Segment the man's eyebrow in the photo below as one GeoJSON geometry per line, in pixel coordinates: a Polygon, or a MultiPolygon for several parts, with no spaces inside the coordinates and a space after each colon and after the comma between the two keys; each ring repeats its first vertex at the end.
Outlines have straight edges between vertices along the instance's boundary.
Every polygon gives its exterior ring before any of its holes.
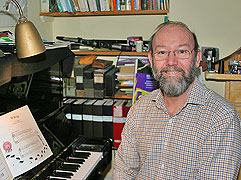
{"type": "Polygon", "coordinates": [[[191,48],[190,44],[182,44],[177,46],[181,47],[187,47],[191,48]]]}

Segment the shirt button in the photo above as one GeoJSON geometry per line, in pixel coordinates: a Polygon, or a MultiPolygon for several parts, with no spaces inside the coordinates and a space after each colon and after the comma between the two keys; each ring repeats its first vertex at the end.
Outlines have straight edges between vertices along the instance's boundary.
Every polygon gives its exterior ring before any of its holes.
{"type": "Polygon", "coordinates": [[[168,144],[167,140],[166,142],[165,140],[164,145],[167,146],[168,144]]]}
{"type": "Polygon", "coordinates": [[[161,164],[161,168],[163,169],[164,168],[164,164],[161,164]]]}

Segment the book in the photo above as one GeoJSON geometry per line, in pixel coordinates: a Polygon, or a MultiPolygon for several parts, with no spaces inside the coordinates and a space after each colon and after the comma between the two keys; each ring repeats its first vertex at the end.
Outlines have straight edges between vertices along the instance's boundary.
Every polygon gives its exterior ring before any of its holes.
{"type": "Polygon", "coordinates": [[[115,1],[115,0],[112,1],[115,2],[114,5],[117,5],[115,7],[117,8],[114,10],[119,11],[121,10],[121,0],[116,0],[116,3],[115,1]]]}
{"type": "Polygon", "coordinates": [[[106,68],[114,63],[113,62],[113,61],[106,60],[100,59],[95,59],[92,64],[92,67],[97,68],[106,68]]]}
{"type": "Polygon", "coordinates": [[[65,12],[65,11],[62,5],[61,0],[56,0],[56,2],[59,12],[65,12]]]}
{"type": "Polygon", "coordinates": [[[0,140],[1,144],[0,151],[0,161],[1,179],[11,180],[16,177],[26,172],[35,167],[48,158],[53,154],[51,150],[44,137],[39,129],[31,112],[27,105],[0,116],[0,126],[1,130],[0,135],[0,140]]]}
{"type": "Polygon", "coordinates": [[[126,0],[120,0],[120,9],[121,11],[125,11],[126,9],[126,0]]]}
{"type": "Polygon", "coordinates": [[[158,82],[154,79],[150,65],[149,61],[147,61],[143,59],[144,60],[138,60],[135,66],[135,74],[133,91],[133,96],[132,100],[134,104],[140,97],[145,95],[146,94],[151,92],[159,87],[159,86],[158,82]]]}
{"type": "Polygon", "coordinates": [[[57,0],[57,4],[59,1],[62,7],[63,11],[64,12],[68,12],[67,3],[66,5],[66,0],[57,0]]]}
{"type": "Polygon", "coordinates": [[[68,0],[70,5],[71,12],[76,12],[75,7],[73,1],[74,0],[68,0]]]}
{"type": "Polygon", "coordinates": [[[132,10],[132,7],[131,0],[126,0],[126,7],[125,5],[126,9],[127,10],[132,10]]]}
{"type": "Polygon", "coordinates": [[[66,5],[67,9],[67,12],[72,12],[72,10],[71,5],[69,0],[65,0],[66,5]]]}
{"type": "Polygon", "coordinates": [[[77,0],[79,3],[80,8],[81,12],[88,12],[89,10],[88,4],[87,0],[77,0]]]}
{"type": "Polygon", "coordinates": [[[49,8],[50,3],[49,0],[41,0],[41,12],[49,12],[50,6],[49,8]]]}
{"type": "Polygon", "coordinates": [[[130,64],[132,65],[119,66],[119,73],[122,74],[134,74],[135,72],[135,68],[134,64],[130,64]]]}
{"type": "Polygon", "coordinates": [[[101,11],[101,0],[96,0],[97,11],[101,11]]]}
{"type": "Polygon", "coordinates": [[[75,10],[75,12],[80,12],[80,8],[78,0],[72,0],[73,6],[75,10]]]}

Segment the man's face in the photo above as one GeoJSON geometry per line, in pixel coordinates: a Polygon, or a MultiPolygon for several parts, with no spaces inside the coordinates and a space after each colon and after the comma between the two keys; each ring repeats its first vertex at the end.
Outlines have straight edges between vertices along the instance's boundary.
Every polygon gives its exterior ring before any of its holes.
{"type": "Polygon", "coordinates": [[[200,61],[199,55],[195,62],[194,59],[195,59],[194,44],[194,40],[192,34],[185,28],[179,25],[170,24],[164,27],[157,32],[153,40],[153,57],[149,52],[149,58],[152,66],[154,77],[158,80],[160,84],[160,88],[166,95],[171,96],[178,96],[184,93],[193,82],[195,78],[196,69],[199,65],[200,61]],[[177,54],[177,50],[184,50],[190,52],[190,56],[187,58],[180,58],[177,54]],[[171,51],[167,57],[163,59],[158,59],[158,55],[155,53],[162,52],[168,52],[171,51]],[[173,51],[175,51],[175,55],[173,51]]]}

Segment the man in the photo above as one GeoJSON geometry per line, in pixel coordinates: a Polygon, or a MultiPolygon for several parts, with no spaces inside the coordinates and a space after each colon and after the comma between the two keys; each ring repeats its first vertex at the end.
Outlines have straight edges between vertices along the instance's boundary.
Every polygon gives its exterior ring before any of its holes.
{"type": "Polygon", "coordinates": [[[198,81],[195,75],[201,60],[201,54],[195,34],[190,31],[186,25],[180,22],[170,22],[160,25],[150,40],[150,50],[148,55],[153,71],[154,77],[159,81],[160,89],[154,91],[140,98],[132,107],[129,112],[125,126],[122,133],[122,141],[116,154],[113,175],[113,179],[121,179],[125,180],[132,179],[194,179],[223,179],[227,180],[236,179],[238,174],[241,158],[241,139],[240,118],[233,105],[198,81]]]}

